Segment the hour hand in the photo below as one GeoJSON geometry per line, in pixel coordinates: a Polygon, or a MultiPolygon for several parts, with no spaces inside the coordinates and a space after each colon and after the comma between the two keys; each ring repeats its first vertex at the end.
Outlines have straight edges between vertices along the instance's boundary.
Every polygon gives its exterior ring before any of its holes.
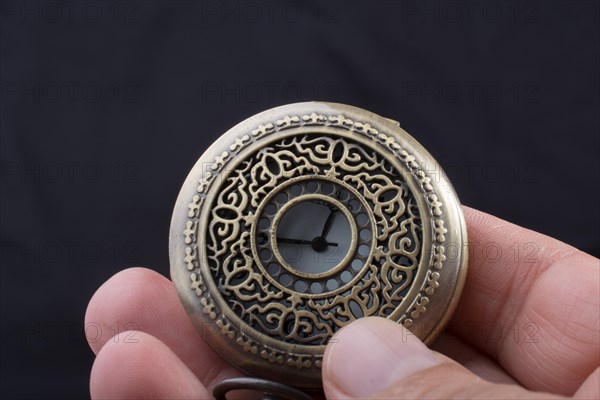
{"type": "Polygon", "coordinates": [[[298,239],[293,239],[287,238],[277,237],[277,242],[279,243],[288,244],[307,245],[311,245],[312,243],[311,241],[298,239]]]}

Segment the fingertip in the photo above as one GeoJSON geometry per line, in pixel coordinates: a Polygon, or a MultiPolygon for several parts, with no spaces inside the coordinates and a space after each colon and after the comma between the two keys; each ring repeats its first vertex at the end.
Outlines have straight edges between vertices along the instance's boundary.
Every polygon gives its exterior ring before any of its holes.
{"type": "Polygon", "coordinates": [[[345,397],[354,398],[360,398],[367,397],[386,389],[392,383],[421,369],[428,368],[439,363],[439,359],[416,337],[408,330],[398,323],[379,317],[369,317],[360,319],[343,328],[333,337],[324,354],[323,373],[324,388],[328,397],[333,398],[345,397]]]}
{"type": "Polygon", "coordinates": [[[323,366],[323,383],[326,396],[332,399],[346,398],[353,399],[410,399],[417,398],[440,399],[477,399],[481,398],[532,399],[547,399],[555,397],[546,393],[533,393],[515,385],[495,384],[484,381],[453,361],[438,355],[429,349],[415,336],[400,324],[383,318],[364,318],[351,323],[336,334],[326,348],[323,366]]]}
{"type": "Polygon", "coordinates": [[[92,367],[90,382],[90,393],[92,398],[112,399],[137,398],[153,399],[166,398],[210,398],[209,394],[203,385],[187,367],[166,345],[156,338],[148,334],[137,331],[126,331],[116,336],[105,344],[99,352],[92,367]]]}
{"type": "Polygon", "coordinates": [[[182,305],[173,283],[157,272],[144,268],[130,268],[116,274],[98,289],[90,302],[86,315],[86,335],[90,345],[96,354],[117,334],[126,330],[137,330],[151,335],[164,343],[180,358],[197,377],[209,387],[224,377],[235,376],[240,374],[217,354],[210,347],[194,326],[182,305]]]}
{"type": "MultiPolygon", "coordinates": [[[[155,287],[155,297],[161,298],[161,289],[168,291],[171,284],[165,277],[153,270],[142,267],[132,267],[120,271],[111,277],[98,288],[88,303],[84,319],[85,323],[84,328],[86,337],[92,351],[97,355],[104,343],[115,334],[124,329],[141,329],[132,321],[122,321],[114,320],[111,325],[106,322],[114,319],[115,310],[124,304],[139,305],[139,301],[128,302],[128,298],[137,297],[141,292],[136,288],[145,287],[155,287]]],[[[150,305],[154,300],[149,297],[148,301],[150,305]]]]}

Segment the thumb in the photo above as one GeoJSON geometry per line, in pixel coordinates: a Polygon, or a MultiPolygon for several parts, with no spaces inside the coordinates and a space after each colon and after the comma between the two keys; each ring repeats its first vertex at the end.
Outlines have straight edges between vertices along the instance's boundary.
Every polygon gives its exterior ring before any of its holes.
{"type": "Polygon", "coordinates": [[[454,399],[495,398],[544,399],[553,398],[550,394],[530,392],[516,385],[494,384],[483,380],[455,362],[428,349],[419,339],[398,323],[382,318],[371,317],[360,319],[343,328],[332,338],[325,351],[323,365],[323,384],[327,399],[354,398],[401,398],[454,399]]]}

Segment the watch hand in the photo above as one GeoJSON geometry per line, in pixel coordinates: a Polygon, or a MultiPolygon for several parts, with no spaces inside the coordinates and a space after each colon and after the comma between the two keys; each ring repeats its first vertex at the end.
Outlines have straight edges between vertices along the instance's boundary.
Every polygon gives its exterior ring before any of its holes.
{"type": "MultiPolygon", "coordinates": [[[[308,240],[294,239],[287,238],[277,237],[277,241],[278,243],[287,244],[308,245],[313,245],[313,241],[308,240]]],[[[336,247],[339,245],[335,243],[326,242],[326,245],[336,247]]]]}
{"type": "Polygon", "coordinates": [[[277,241],[278,243],[291,244],[307,245],[311,245],[313,243],[312,242],[307,240],[293,239],[287,238],[277,237],[277,241]]]}
{"type": "Polygon", "coordinates": [[[325,201],[316,199],[312,200],[308,200],[312,203],[320,205],[326,207],[331,208],[331,205],[325,201]]]}
{"type": "Polygon", "coordinates": [[[330,207],[330,212],[325,222],[322,232],[321,237],[325,238],[330,229],[335,216],[336,211],[337,213],[337,208],[330,207]]]}

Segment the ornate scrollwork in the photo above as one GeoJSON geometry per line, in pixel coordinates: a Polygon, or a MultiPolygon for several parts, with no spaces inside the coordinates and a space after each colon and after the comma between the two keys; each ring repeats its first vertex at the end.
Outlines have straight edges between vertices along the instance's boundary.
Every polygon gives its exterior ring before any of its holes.
{"type": "Polygon", "coordinates": [[[291,116],[260,126],[234,141],[227,151],[217,157],[208,172],[198,182],[197,193],[191,201],[184,238],[186,245],[185,261],[190,273],[190,287],[202,300],[205,311],[229,337],[236,337],[238,344],[270,361],[305,368],[320,367],[320,356],[288,353],[264,343],[257,343],[232,324],[215,305],[206,288],[206,281],[211,279],[232,312],[254,330],[285,343],[315,346],[324,345],[336,330],[357,318],[370,315],[389,316],[399,308],[415,281],[415,274],[426,253],[432,250],[433,258],[425,279],[400,321],[409,327],[425,310],[438,285],[439,272],[444,263],[444,221],[440,218],[442,205],[435,193],[429,177],[423,172],[413,156],[405,151],[393,137],[379,132],[368,124],[350,120],[343,116],[313,115],[291,116]],[[324,278],[293,276],[290,282],[283,283],[270,273],[259,252],[272,250],[269,243],[259,242],[257,234],[269,230],[274,219],[265,214],[266,205],[273,205],[277,211],[295,197],[319,193],[325,183],[344,189],[350,195],[344,200],[357,227],[373,234],[357,243],[354,253],[333,278],[337,283],[336,289],[327,289],[324,278]],[[273,134],[303,125],[332,127],[352,131],[373,140],[373,146],[331,132],[317,135],[303,134],[287,135],[260,148],[236,163],[229,171],[225,167],[247,147],[273,134]],[[399,171],[374,148],[380,144],[401,161],[425,194],[427,210],[420,209],[404,177],[405,171],[399,171]],[[423,213],[431,217],[432,238],[423,238],[423,213]],[[301,280],[308,280],[305,291],[296,291],[294,284],[301,280]],[[323,292],[309,290],[312,281],[322,284],[323,292]],[[210,276],[203,275],[199,265],[206,260],[210,276]],[[368,255],[358,255],[359,244],[369,247],[368,255]],[[199,227],[202,212],[208,213],[206,226],[199,227]],[[212,204],[203,203],[209,191],[214,192],[212,204]],[[349,270],[353,278],[342,280],[338,275],[349,270]],[[423,248],[425,240],[433,244],[427,251],[423,248]],[[354,199],[360,205],[354,209],[349,205],[354,199]],[[278,193],[285,193],[288,198],[277,199],[278,193]],[[366,221],[358,221],[360,214],[367,215],[366,221]],[[308,188],[310,181],[318,186],[313,189],[308,188]],[[359,260],[358,267],[352,265],[353,260],[359,260]],[[301,188],[294,195],[293,186],[301,188]]]}
{"type": "Polygon", "coordinates": [[[286,138],[262,148],[226,176],[212,205],[206,229],[206,251],[212,277],[233,311],[248,324],[261,332],[289,343],[324,345],[336,329],[359,317],[373,315],[386,316],[397,308],[412,280],[422,251],[420,217],[412,195],[399,172],[377,152],[350,139],[341,137],[300,135],[286,138]],[[292,275],[286,285],[268,273],[267,262],[271,262],[269,243],[257,243],[257,232],[268,232],[272,226],[272,219],[264,214],[264,206],[271,203],[277,210],[292,198],[310,192],[322,193],[321,187],[328,183],[348,193],[345,203],[356,206],[351,213],[357,220],[361,215],[365,221],[353,223],[374,234],[357,244],[376,249],[375,257],[360,255],[356,245],[353,257],[340,269],[334,291],[327,289],[326,282],[317,277],[310,279],[292,275]],[[298,280],[305,281],[304,287],[310,288],[312,281],[320,282],[323,293],[299,292],[293,288],[298,280]],[[354,279],[345,283],[339,277],[342,271],[351,271],[354,279]],[[297,182],[298,194],[294,196],[287,188],[297,182]],[[351,267],[351,260],[359,260],[360,270],[351,267]]]}

